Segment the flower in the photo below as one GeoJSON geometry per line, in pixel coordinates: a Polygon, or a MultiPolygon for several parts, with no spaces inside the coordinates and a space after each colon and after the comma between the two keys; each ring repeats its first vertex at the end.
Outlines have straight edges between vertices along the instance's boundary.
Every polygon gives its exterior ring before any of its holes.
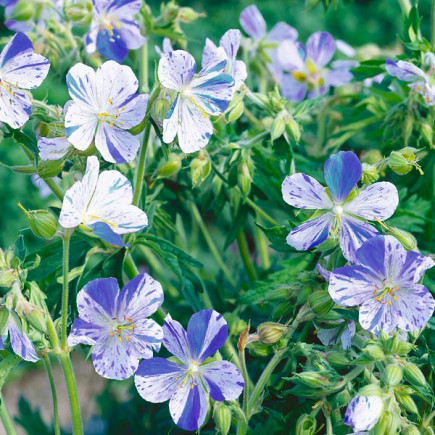
{"type": "Polygon", "coordinates": [[[430,258],[413,251],[407,252],[394,236],[376,236],[366,241],[356,252],[356,265],[342,267],[334,270],[331,274],[328,289],[332,299],[340,306],[360,306],[359,315],[359,322],[363,328],[378,335],[381,330],[388,334],[398,328],[405,331],[413,331],[422,329],[431,316],[435,307],[434,299],[426,287],[418,283],[425,270],[434,266],[434,261],[430,258]]]}
{"type": "Polygon", "coordinates": [[[341,341],[342,347],[345,351],[351,347],[351,341],[355,334],[355,324],[352,320],[345,324],[343,324],[344,320],[338,320],[339,325],[335,327],[329,328],[319,328],[317,332],[317,336],[323,345],[327,346],[337,344],[341,341]]]}
{"type": "Polygon", "coordinates": [[[20,89],[34,89],[41,85],[48,73],[50,66],[49,61],[44,57],[38,54],[33,51],[33,46],[29,38],[24,33],[17,33],[3,49],[0,55],[0,121],[5,122],[13,128],[18,128],[24,125],[30,117],[31,111],[31,99],[27,93],[20,89]]]}
{"type": "MultiPolygon", "coordinates": [[[[237,53],[240,46],[241,34],[239,30],[235,29],[230,29],[224,34],[220,40],[220,47],[224,49],[226,55],[227,63],[224,71],[233,77],[234,81],[235,90],[238,90],[244,82],[247,76],[246,66],[243,61],[236,60],[237,53]]],[[[205,46],[203,50],[202,63],[203,70],[205,69],[215,60],[218,55],[218,47],[207,37],[205,46]]]]}
{"type": "Polygon", "coordinates": [[[122,241],[119,235],[138,231],[148,225],[147,215],[139,208],[131,204],[133,197],[132,186],[128,179],[119,172],[114,170],[104,171],[99,175],[99,162],[96,156],[92,156],[87,159],[87,166],[85,174],[82,180],[75,183],[65,194],[58,224],[65,228],[74,228],[81,224],[89,227],[96,234],[104,240],[123,247],[122,241]]]}
{"type": "Polygon", "coordinates": [[[342,62],[332,65],[332,69],[325,68],[332,58],[336,49],[336,44],[333,38],[329,33],[323,32],[316,32],[310,36],[305,47],[300,43],[294,41],[288,40],[281,42],[278,48],[278,59],[281,64],[283,69],[289,73],[282,76],[281,82],[282,92],[285,97],[293,101],[299,102],[304,99],[308,91],[308,99],[314,98],[327,92],[331,86],[335,87],[349,82],[353,77],[349,70],[353,63],[344,63],[342,62]]]}
{"type": "Polygon", "coordinates": [[[353,262],[355,258],[355,252],[365,240],[378,234],[374,227],[362,220],[385,220],[393,214],[398,204],[398,193],[396,187],[390,182],[377,182],[358,192],[353,191],[362,173],[362,166],[355,154],[349,151],[332,154],[325,164],[324,176],[329,192],[324,189],[314,178],[302,173],[287,176],[282,185],[282,194],[285,201],[292,206],[302,209],[326,211],[325,213],[298,226],[291,231],[287,238],[287,243],[299,250],[307,250],[322,243],[327,238],[331,231],[335,234],[338,230],[339,241],[344,257],[353,262]]]}
{"type": "MultiPolygon", "coordinates": [[[[269,57],[270,61],[267,65],[268,69],[278,82],[280,82],[282,75],[282,68],[278,60],[277,53],[278,43],[287,40],[296,41],[298,37],[298,33],[296,29],[284,22],[278,22],[267,34],[267,29],[265,21],[261,13],[255,5],[250,5],[241,12],[240,19],[240,23],[245,32],[258,44],[263,41],[266,47],[265,50],[266,55],[269,57]]],[[[252,53],[256,53],[254,49],[252,53]]]]}
{"type": "MultiPolygon", "coordinates": [[[[34,347],[32,343],[27,335],[23,330],[21,323],[18,316],[15,312],[10,311],[8,316],[7,325],[4,331],[3,337],[9,333],[10,343],[12,348],[14,352],[24,360],[32,362],[35,362],[39,359],[37,355],[34,347]]],[[[0,337],[0,349],[4,349],[4,343],[2,337],[0,337]]]]}
{"type": "Polygon", "coordinates": [[[213,127],[208,115],[221,115],[227,108],[234,94],[234,79],[228,74],[222,73],[227,63],[227,57],[223,48],[217,48],[215,59],[208,62],[207,67],[201,70],[199,74],[195,75],[196,65],[194,58],[187,51],[177,50],[168,53],[160,59],[158,67],[158,77],[163,87],[176,91],[177,95],[163,123],[163,139],[164,143],[171,143],[178,135],[178,143],[183,152],[192,153],[201,149],[207,145],[213,131],[213,127]]]}
{"type": "Polygon", "coordinates": [[[431,83],[429,75],[418,67],[409,62],[400,60],[396,62],[390,59],[386,59],[386,69],[389,74],[403,81],[410,82],[409,87],[416,92],[423,96],[424,99],[429,106],[435,105],[435,86],[431,83]]]}
{"type": "Polygon", "coordinates": [[[80,63],[71,68],[66,79],[69,92],[73,100],[66,105],[65,122],[65,131],[67,139],[79,150],[84,150],[88,148],[94,138],[96,147],[106,161],[114,163],[125,163],[134,159],[140,145],[139,138],[126,131],[139,124],[145,116],[148,98],[148,94],[137,94],[138,82],[130,67],[120,65],[113,61],[107,61],[95,71],[90,67],[80,63]]]}
{"type": "Polygon", "coordinates": [[[163,344],[176,358],[175,362],[157,357],[144,361],[140,364],[135,376],[135,384],[139,393],[145,400],[155,403],[160,403],[170,399],[169,407],[172,418],[177,425],[186,430],[197,430],[204,422],[208,408],[207,394],[215,401],[233,400],[237,399],[243,390],[244,384],[242,376],[234,364],[226,361],[205,361],[223,346],[228,337],[228,330],[226,322],[222,315],[213,310],[206,309],[195,313],[191,318],[186,332],[179,322],[175,321],[168,315],[165,320],[163,327],[163,344]]]}
{"type": "Polygon", "coordinates": [[[381,415],[383,410],[383,402],[381,398],[376,396],[357,396],[352,399],[347,408],[345,414],[344,423],[349,426],[352,426],[353,430],[358,432],[363,431],[367,431],[371,429],[375,426],[381,415]]]}
{"type": "Polygon", "coordinates": [[[93,16],[90,29],[86,36],[85,45],[87,53],[93,53],[98,50],[100,54],[109,59],[121,62],[126,58],[129,49],[139,49],[147,40],[141,35],[139,24],[131,18],[140,11],[141,5],[141,0],[93,0],[93,16]]]}
{"type": "Polygon", "coordinates": [[[105,378],[122,380],[128,378],[135,373],[141,358],[151,358],[154,350],[159,351],[163,335],[162,328],[153,320],[146,318],[156,312],[163,302],[163,293],[161,285],[150,276],[146,274],[140,274],[126,284],[120,292],[116,278],[102,278],[91,281],[80,290],[77,296],[77,306],[80,318],[75,319],[68,337],[68,346],[74,346],[80,343],[93,346],[92,353],[92,359],[96,372],[105,378]]]}
{"type": "Polygon", "coordinates": [[[62,158],[69,152],[71,148],[71,144],[65,136],[61,137],[57,137],[53,138],[43,137],[39,138],[37,144],[39,151],[39,155],[41,159],[45,161],[52,160],[57,160],[62,158]]]}

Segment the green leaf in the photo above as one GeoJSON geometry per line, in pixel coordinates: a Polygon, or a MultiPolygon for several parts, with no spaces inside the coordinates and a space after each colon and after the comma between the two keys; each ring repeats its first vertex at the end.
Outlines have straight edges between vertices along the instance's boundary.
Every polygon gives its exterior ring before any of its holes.
{"type": "Polygon", "coordinates": [[[282,252],[295,252],[294,248],[287,244],[286,240],[289,230],[286,226],[276,226],[268,228],[264,227],[258,223],[255,224],[261,229],[271,243],[271,248],[277,251],[282,252]]]}

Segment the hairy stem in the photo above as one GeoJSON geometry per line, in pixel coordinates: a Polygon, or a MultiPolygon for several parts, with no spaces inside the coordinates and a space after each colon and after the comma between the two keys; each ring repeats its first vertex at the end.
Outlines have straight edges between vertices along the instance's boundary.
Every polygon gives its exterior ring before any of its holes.
{"type": "Polygon", "coordinates": [[[60,187],[55,183],[53,179],[49,178],[44,180],[50,189],[56,196],[60,201],[63,201],[64,195],[64,193],[60,187]]]}
{"type": "Polygon", "coordinates": [[[64,237],[63,238],[63,282],[62,297],[61,320],[61,349],[66,351],[67,347],[67,325],[68,309],[69,287],[68,277],[69,269],[69,249],[70,243],[71,233],[69,229],[67,229],[64,237]]]}
{"type": "Polygon", "coordinates": [[[152,123],[148,122],[145,129],[143,140],[140,151],[138,163],[136,170],[135,176],[133,204],[134,205],[138,206],[141,197],[145,175],[146,161],[147,148],[149,140],[151,129],[151,124],[152,123]]]}
{"type": "Polygon", "coordinates": [[[260,257],[262,266],[264,270],[268,270],[270,267],[270,259],[268,250],[268,246],[266,238],[263,232],[256,226],[255,225],[254,232],[257,248],[259,252],[260,257]]]}
{"type": "Polygon", "coordinates": [[[17,435],[12,418],[8,410],[2,394],[0,392],[0,417],[4,426],[7,435],[17,435]]]}
{"type": "Polygon", "coordinates": [[[44,354],[43,360],[47,373],[49,380],[52,395],[53,409],[53,421],[54,431],[55,435],[59,435],[61,434],[59,421],[58,408],[57,396],[56,387],[51,366],[51,363],[48,354],[44,354]]]}

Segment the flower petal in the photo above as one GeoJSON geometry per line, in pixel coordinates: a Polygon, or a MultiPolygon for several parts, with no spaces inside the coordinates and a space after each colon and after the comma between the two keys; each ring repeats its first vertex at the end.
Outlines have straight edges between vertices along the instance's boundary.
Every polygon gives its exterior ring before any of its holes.
{"type": "Polygon", "coordinates": [[[401,270],[398,275],[397,284],[401,286],[406,283],[415,283],[419,281],[423,275],[426,270],[432,268],[435,264],[432,258],[424,256],[418,253],[413,251],[408,251],[406,255],[405,261],[401,270]]]}
{"type": "Polygon", "coordinates": [[[158,69],[158,77],[162,85],[167,88],[178,91],[181,91],[192,79],[196,70],[196,64],[192,55],[184,50],[176,50],[162,56],[159,62],[158,69]]]}
{"type": "Polygon", "coordinates": [[[305,53],[302,44],[295,42],[291,40],[284,40],[279,44],[277,52],[277,56],[280,63],[283,68],[288,71],[305,71],[305,59],[304,57],[305,53]]]}
{"type": "Polygon", "coordinates": [[[130,246],[130,244],[125,244],[121,236],[113,231],[110,225],[104,222],[95,222],[95,223],[88,225],[94,234],[103,240],[115,246],[126,247],[130,246]]]}
{"type": "Polygon", "coordinates": [[[392,76],[396,77],[401,80],[409,82],[414,81],[426,81],[428,80],[427,76],[421,69],[409,62],[405,61],[400,61],[396,62],[390,59],[386,59],[386,69],[388,73],[392,76]]]}
{"type": "Polygon", "coordinates": [[[369,224],[344,213],[340,215],[339,230],[339,237],[340,247],[345,258],[352,262],[356,262],[356,252],[366,240],[376,236],[380,233],[375,228],[369,224]]]}
{"type": "Polygon", "coordinates": [[[94,345],[105,340],[108,335],[108,330],[106,327],[93,323],[88,322],[80,318],[76,318],[71,328],[70,333],[68,337],[68,346],[74,346],[80,343],[88,345],[94,345]]]}
{"type": "Polygon", "coordinates": [[[243,10],[240,15],[240,23],[245,32],[255,40],[261,39],[266,33],[266,23],[261,13],[258,8],[254,5],[250,5],[243,10]]]}
{"type": "Polygon", "coordinates": [[[346,410],[344,421],[347,426],[352,426],[355,431],[367,431],[373,428],[381,416],[383,409],[383,401],[380,397],[374,396],[358,396],[353,398],[346,410]]]}
{"type": "Polygon", "coordinates": [[[98,90],[96,86],[96,73],[94,69],[82,63],[78,63],[71,68],[67,74],[66,81],[69,93],[75,102],[84,105],[89,106],[88,109],[92,113],[98,105],[99,97],[98,90]]]}
{"type": "Polygon", "coordinates": [[[332,58],[334,54],[336,49],[336,45],[333,38],[329,33],[325,32],[316,32],[310,36],[308,40],[306,45],[307,57],[311,59],[318,67],[323,67],[329,63],[332,58]]]}
{"type": "Polygon", "coordinates": [[[163,141],[166,143],[170,143],[174,141],[178,131],[179,126],[180,112],[181,103],[180,100],[179,95],[177,95],[170,109],[166,115],[165,119],[163,121],[163,141]]]}
{"type": "Polygon", "coordinates": [[[187,337],[187,333],[178,321],[173,320],[169,313],[165,318],[163,326],[163,332],[164,334],[163,343],[167,350],[170,352],[180,360],[187,365],[189,365],[192,359],[190,352],[189,343],[187,337]]]}
{"type": "Polygon", "coordinates": [[[296,41],[298,37],[298,31],[293,27],[284,22],[277,22],[268,34],[268,40],[280,42],[280,41],[289,40],[296,41]]]}
{"type": "Polygon", "coordinates": [[[325,164],[324,169],[324,178],[330,190],[334,202],[341,203],[346,199],[361,177],[362,171],[362,166],[356,154],[350,151],[341,151],[335,154],[332,154],[325,164]]]}
{"type": "Polygon", "coordinates": [[[327,88],[331,86],[336,87],[348,83],[352,80],[353,76],[349,69],[341,68],[337,69],[334,69],[327,72],[325,76],[325,87],[327,88]]]}
{"type": "Polygon", "coordinates": [[[204,422],[205,418],[207,414],[208,406],[207,396],[201,384],[190,384],[187,382],[177,389],[170,399],[169,408],[173,421],[180,427],[185,430],[194,431],[200,428],[204,422]]]}
{"type": "Polygon", "coordinates": [[[319,183],[314,178],[302,173],[297,173],[291,176],[287,176],[282,184],[282,193],[284,201],[296,208],[316,210],[317,209],[328,209],[332,208],[333,204],[326,192],[324,187],[319,183]]]}
{"type": "Polygon", "coordinates": [[[31,112],[31,101],[26,94],[11,87],[12,94],[5,91],[0,94],[0,121],[4,122],[16,129],[22,127],[29,119],[31,112]]]}
{"type": "Polygon", "coordinates": [[[39,151],[39,155],[41,159],[45,161],[52,160],[57,160],[63,158],[69,151],[71,147],[71,143],[64,137],[52,138],[42,137],[38,140],[37,144],[39,151]]]}
{"type": "Polygon", "coordinates": [[[397,188],[392,183],[386,182],[378,182],[369,186],[365,189],[354,199],[351,202],[344,204],[343,208],[347,212],[360,217],[371,220],[377,220],[375,219],[385,220],[392,216],[397,207],[399,200],[397,188]]]}
{"type": "Polygon", "coordinates": [[[139,12],[142,4],[141,0],[124,0],[120,1],[103,1],[109,6],[104,8],[107,14],[112,14],[118,18],[130,18],[139,12]]]}
{"type": "Polygon", "coordinates": [[[215,43],[208,38],[206,38],[206,41],[203,49],[202,58],[202,62],[201,64],[203,69],[208,67],[213,60],[216,57],[216,53],[218,48],[215,43]]]}
{"type": "Polygon", "coordinates": [[[398,324],[398,311],[384,301],[379,301],[374,298],[369,298],[361,306],[359,312],[359,322],[362,327],[363,328],[375,334],[379,334],[381,330],[388,334],[396,329],[398,324]]]}
{"type": "Polygon", "coordinates": [[[68,141],[76,148],[83,151],[87,149],[93,140],[98,124],[98,119],[96,114],[87,105],[79,104],[73,101],[69,105],[65,115],[65,133],[68,141]]]}
{"type": "Polygon", "coordinates": [[[192,357],[198,364],[205,360],[212,355],[224,345],[228,337],[228,330],[227,323],[222,315],[222,314],[210,309],[206,309],[196,313],[190,318],[187,329],[187,337],[192,357]]]}
{"type": "Polygon", "coordinates": [[[307,84],[298,82],[289,74],[283,74],[281,80],[281,87],[282,95],[286,98],[292,101],[296,102],[300,102],[305,98],[307,91],[307,84]]]}
{"type": "Polygon", "coordinates": [[[209,393],[212,399],[217,401],[232,400],[236,400],[242,392],[244,387],[244,382],[243,377],[240,372],[234,364],[226,361],[215,361],[201,366],[200,371],[206,384],[209,393]]]}
{"type": "Polygon", "coordinates": [[[228,58],[231,62],[235,61],[240,45],[241,38],[241,34],[240,30],[236,29],[230,29],[224,34],[220,40],[220,45],[225,51],[228,58]]]}
{"type": "Polygon", "coordinates": [[[19,356],[24,360],[32,362],[35,362],[39,359],[37,355],[33,344],[29,338],[15,322],[12,313],[9,317],[8,328],[10,339],[11,346],[15,354],[19,356]]]}
{"type": "Polygon", "coordinates": [[[106,28],[101,28],[101,26],[97,35],[96,44],[99,53],[105,57],[109,59],[113,60],[117,62],[123,62],[128,54],[128,50],[126,42],[121,36],[120,31],[114,27],[110,31],[106,28]]]}
{"type": "Polygon", "coordinates": [[[118,32],[120,36],[125,42],[128,49],[137,49],[144,45],[146,41],[146,39],[141,33],[139,24],[135,21],[130,19],[121,19],[119,25],[120,23],[120,28],[118,32]]]}
{"type": "Polygon", "coordinates": [[[181,384],[183,373],[179,364],[176,364],[163,358],[155,357],[150,359],[144,360],[140,363],[135,375],[135,386],[140,396],[147,401],[154,403],[160,403],[170,399],[173,394],[177,391],[177,386],[181,384]]]}
{"type": "Polygon", "coordinates": [[[129,343],[132,348],[132,353],[136,355],[137,358],[142,359],[149,359],[153,357],[153,351],[159,352],[163,337],[163,331],[161,326],[151,319],[142,319],[134,322],[134,333],[129,336],[129,343]]]}
{"type": "Polygon", "coordinates": [[[351,346],[352,339],[355,335],[356,329],[354,321],[350,321],[346,326],[340,338],[341,340],[343,350],[348,350],[351,346]]]}
{"type": "Polygon", "coordinates": [[[286,240],[288,244],[299,250],[307,250],[318,245],[327,239],[333,219],[332,213],[325,213],[319,217],[311,219],[300,225],[292,229],[286,240]]]}

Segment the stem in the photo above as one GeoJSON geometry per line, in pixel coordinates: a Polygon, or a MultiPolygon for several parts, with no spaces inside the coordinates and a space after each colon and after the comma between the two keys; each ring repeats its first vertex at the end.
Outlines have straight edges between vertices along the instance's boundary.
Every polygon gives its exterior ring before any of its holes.
{"type": "Polygon", "coordinates": [[[245,200],[246,203],[252,208],[261,216],[270,223],[275,226],[279,226],[278,222],[276,221],[263,210],[253,202],[250,198],[246,197],[245,200]]]}
{"type": "Polygon", "coordinates": [[[67,229],[64,237],[63,238],[63,283],[62,298],[61,321],[61,349],[66,351],[67,347],[67,324],[68,308],[69,286],[68,278],[69,268],[69,250],[70,240],[71,234],[69,229],[67,229]]]}
{"type": "Polygon", "coordinates": [[[61,434],[59,422],[58,409],[57,395],[55,383],[51,366],[50,360],[48,354],[44,354],[43,358],[49,381],[52,394],[53,410],[53,422],[55,435],[59,435],[61,434]]]}
{"type": "Polygon", "coordinates": [[[58,106],[51,106],[43,102],[43,101],[32,99],[32,106],[41,108],[59,117],[60,111],[57,107],[58,106]]]}
{"type": "Polygon", "coordinates": [[[208,246],[215,260],[221,269],[223,273],[232,287],[236,289],[236,283],[230,273],[228,269],[224,263],[220,254],[206,226],[204,222],[194,201],[191,202],[191,207],[194,218],[201,230],[208,246]]]}
{"type": "Polygon", "coordinates": [[[257,279],[256,272],[250,257],[249,249],[246,238],[242,231],[240,231],[237,237],[237,241],[244,265],[248,275],[250,281],[254,283],[257,279]]]}
{"type": "Polygon", "coordinates": [[[318,157],[322,156],[322,152],[324,141],[325,136],[326,118],[326,110],[324,109],[319,115],[317,132],[316,153],[314,154],[318,157]]]}
{"type": "Polygon", "coordinates": [[[48,334],[49,335],[52,346],[54,353],[55,353],[59,352],[60,348],[59,343],[59,339],[55,328],[54,323],[50,316],[48,316],[48,318],[46,322],[48,334]]]}
{"type": "Polygon", "coordinates": [[[432,48],[435,52],[435,0],[432,0],[431,11],[431,42],[432,48]]]}
{"type": "Polygon", "coordinates": [[[141,49],[141,57],[139,77],[140,83],[140,91],[146,93],[149,91],[148,84],[148,49],[147,40],[143,45],[141,49]]]}
{"type": "Polygon", "coordinates": [[[0,417],[3,423],[7,435],[17,435],[11,415],[10,415],[5,402],[2,394],[0,392],[0,417]]]}
{"type": "Polygon", "coordinates": [[[249,379],[246,365],[245,350],[246,349],[241,349],[240,351],[239,349],[239,354],[242,376],[243,374],[244,384],[245,384],[243,394],[243,411],[247,419],[248,419],[248,415],[249,387],[249,379]]]}
{"type": "Polygon", "coordinates": [[[55,183],[53,179],[49,178],[49,179],[44,180],[45,182],[51,190],[56,196],[59,200],[63,201],[64,195],[64,193],[60,187],[55,183]]]}
{"type": "Polygon", "coordinates": [[[71,413],[73,432],[74,435],[83,435],[82,421],[81,416],[79,400],[76,382],[71,361],[69,353],[61,353],[59,358],[62,366],[70,403],[71,413]]]}
{"type": "Polygon", "coordinates": [[[147,147],[150,135],[151,128],[151,124],[152,123],[148,122],[145,128],[144,136],[140,151],[138,165],[136,169],[135,180],[135,187],[133,201],[133,205],[138,206],[141,197],[144,180],[145,173],[146,159],[147,147]]]}
{"type": "Polygon", "coordinates": [[[398,0],[398,1],[403,12],[405,12],[408,16],[412,6],[410,0],[398,0]]]}
{"type": "Polygon", "coordinates": [[[326,434],[329,435],[334,435],[332,425],[331,418],[332,417],[328,416],[326,418],[327,427],[327,431],[326,434]]]}

